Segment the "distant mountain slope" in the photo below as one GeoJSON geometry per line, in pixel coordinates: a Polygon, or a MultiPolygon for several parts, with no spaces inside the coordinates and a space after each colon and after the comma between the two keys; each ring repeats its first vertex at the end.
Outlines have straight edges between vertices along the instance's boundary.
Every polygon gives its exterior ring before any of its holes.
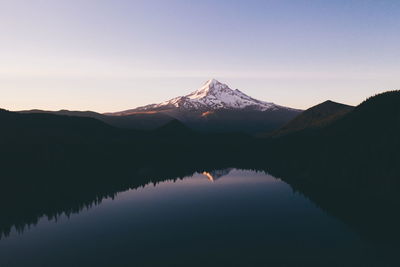
{"type": "Polygon", "coordinates": [[[43,113],[61,115],[71,116],[86,117],[95,118],[115,127],[131,129],[142,130],[152,130],[160,127],[175,118],[163,113],[145,113],[145,112],[127,115],[128,116],[110,116],[90,111],[73,111],[65,110],[55,111],[33,110],[27,110],[25,111],[20,111],[20,113],[43,113]]]}
{"type": "Polygon", "coordinates": [[[233,90],[226,85],[212,78],[204,84],[201,88],[185,96],[177,97],[167,101],[157,104],[153,104],[129,110],[113,113],[107,113],[107,115],[116,116],[123,116],[145,112],[159,114],[166,114],[179,120],[193,129],[208,132],[241,132],[252,133],[273,130],[282,126],[302,111],[255,99],[245,94],[237,89],[233,90]]]}
{"type": "Polygon", "coordinates": [[[204,114],[190,113],[176,115],[180,120],[193,129],[205,132],[217,132],[221,133],[232,132],[239,132],[251,134],[268,131],[272,131],[280,127],[297,115],[299,113],[283,109],[265,111],[249,110],[245,109],[241,110],[229,110],[222,109],[209,112],[205,115],[204,114]]]}
{"type": "Polygon", "coordinates": [[[272,134],[275,136],[287,134],[299,131],[306,129],[310,129],[324,126],[338,119],[354,109],[355,107],[335,102],[329,100],[322,103],[307,109],[281,128],[272,134]]]}

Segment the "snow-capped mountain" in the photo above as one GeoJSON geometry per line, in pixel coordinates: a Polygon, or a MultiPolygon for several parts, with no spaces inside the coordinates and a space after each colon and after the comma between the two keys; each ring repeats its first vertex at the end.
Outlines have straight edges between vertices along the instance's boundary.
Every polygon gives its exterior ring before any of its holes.
{"type": "MultiPolygon", "coordinates": [[[[119,117],[123,120],[130,120],[135,117],[144,115],[149,116],[148,121],[161,115],[168,116],[173,120],[177,120],[181,122],[186,126],[196,131],[213,132],[241,132],[250,133],[265,132],[277,129],[285,124],[298,115],[302,111],[277,105],[273,103],[257,100],[245,94],[237,89],[233,90],[229,86],[214,79],[210,79],[201,88],[187,95],[173,98],[170,100],[157,104],[148,105],[129,110],[113,113],[103,114],[114,118],[119,117]]],[[[154,124],[158,124],[157,119],[155,119],[154,124]]]]}
{"type": "Polygon", "coordinates": [[[285,107],[277,105],[273,103],[261,101],[253,98],[245,94],[237,89],[233,90],[229,86],[214,79],[210,79],[201,88],[185,96],[177,97],[161,103],[148,105],[131,110],[120,112],[117,115],[126,115],[138,112],[160,111],[174,109],[208,111],[223,109],[228,109],[233,110],[244,109],[262,111],[270,110],[289,109],[285,107]]]}

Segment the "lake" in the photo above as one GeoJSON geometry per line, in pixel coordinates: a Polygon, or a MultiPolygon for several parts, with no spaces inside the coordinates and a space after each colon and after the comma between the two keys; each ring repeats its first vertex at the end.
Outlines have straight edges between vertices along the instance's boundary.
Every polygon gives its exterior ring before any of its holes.
{"type": "Polygon", "coordinates": [[[42,216],[37,223],[21,232],[12,228],[11,232],[0,240],[0,266],[379,266],[385,256],[377,247],[361,237],[343,222],[325,212],[304,196],[295,192],[288,184],[265,173],[250,170],[226,169],[209,172],[197,173],[182,179],[169,180],[126,191],[118,194],[113,198],[106,198],[96,204],[69,215],[62,215],[53,220],[42,216]]]}

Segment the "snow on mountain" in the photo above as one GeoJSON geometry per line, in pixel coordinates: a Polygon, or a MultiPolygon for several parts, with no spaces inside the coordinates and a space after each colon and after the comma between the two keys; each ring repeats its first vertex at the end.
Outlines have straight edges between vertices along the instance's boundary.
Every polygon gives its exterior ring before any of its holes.
{"type": "Polygon", "coordinates": [[[196,131],[207,132],[243,132],[252,134],[254,133],[271,131],[281,127],[299,114],[301,110],[280,106],[270,102],[261,101],[253,98],[245,94],[237,89],[233,90],[229,86],[214,79],[210,79],[201,88],[187,95],[174,98],[158,104],[153,104],[129,110],[113,113],[106,113],[107,117],[114,116],[122,116],[122,121],[144,115],[148,116],[144,121],[152,121],[153,117],[162,114],[168,116],[181,122],[191,129],[196,131]]]}
{"type": "Polygon", "coordinates": [[[177,97],[167,101],[157,104],[153,104],[137,108],[130,111],[141,112],[174,109],[174,108],[188,110],[206,110],[229,109],[249,109],[261,111],[284,109],[290,109],[268,102],[260,101],[249,96],[237,89],[233,90],[226,85],[214,79],[211,79],[204,84],[201,88],[185,96],[177,97]]]}

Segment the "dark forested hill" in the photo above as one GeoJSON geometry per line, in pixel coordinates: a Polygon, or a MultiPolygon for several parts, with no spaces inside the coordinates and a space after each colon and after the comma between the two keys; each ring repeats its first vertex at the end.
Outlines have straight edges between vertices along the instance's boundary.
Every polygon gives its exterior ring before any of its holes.
{"type": "Polygon", "coordinates": [[[373,169],[378,173],[383,168],[387,168],[385,173],[398,165],[400,146],[400,91],[392,91],[369,98],[361,104],[350,111],[331,122],[318,128],[311,132],[305,129],[268,141],[276,155],[280,155],[286,159],[291,159],[298,162],[299,167],[307,168],[310,166],[323,168],[329,166],[337,166],[337,169],[343,168],[346,169],[350,168],[371,174],[368,170],[373,169]]]}
{"type": "Polygon", "coordinates": [[[80,117],[88,117],[97,119],[102,121],[112,126],[120,128],[140,130],[153,130],[164,125],[165,124],[174,119],[174,118],[164,113],[145,113],[145,112],[127,115],[121,116],[111,116],[90,111],[75,111],[63,110],[55,111],[33,110],[29,110],[25,111],[20,111],[20,113],[28,114],[35,113],[43,113],[60,115],[80,117]]]}
{"type": "Polygon", "coordinates": [[[115,127],[128,129],[143,130],[154,130],[174,120],[178,120],[194,130],[197,131],[213,133],[228,133],[233,132],[252,133],[256,133],[275,130],[282,126],[301,112],[299,110],[285,109],[278,110],[258,111],[248,109],[232,110],[219,109],[205,112],[201,111],[181,110],[169,110],[161,112],[140,112],[125,114],[102,114],[90,111],[71,111],[65,110],[55,111],[33,110],[21,111],[18,113],[28,114],[41,113],[61,115],[85,117],[95,118],[115,127]]]}
{"type": "Polygon", "coordinates": [[[312,107],[306,110],[300,114],[284,126],[272,134],[275,136],[283,135],[292,133],[306,129],[311,129],[325,126],[329,124],[343,116],[352,110],[355,107],[347,105],[330,101],[329,100],[322,103],[312,107]]]}
{"type": "Polygon", "coordinates": [[[263,160],[270,172],[288,182],[296,190],[306,195],[312,200],[330,213],[340,218],[359,231],[369,237],[384,242],[392,242],[397,245],[400,237],[400,217],[397,211],[400,199],[400,91],[391,91],[371,97],[345,115],[331,123],[312,131],[303,130],[287,135],[269,139],[264,146],[269,150],[263,160]]]}
{"type": "Polygon", "coordinates": [[[58,144],[63,143],[88,143],[106,139],[118,130],[111,126],[94,118],[67,116],[41,113],[25,114],[0,110],[0,123],[1,127],[0,136],[0,143],[5,144],[25,144],[54,143],[58,144]]]}

